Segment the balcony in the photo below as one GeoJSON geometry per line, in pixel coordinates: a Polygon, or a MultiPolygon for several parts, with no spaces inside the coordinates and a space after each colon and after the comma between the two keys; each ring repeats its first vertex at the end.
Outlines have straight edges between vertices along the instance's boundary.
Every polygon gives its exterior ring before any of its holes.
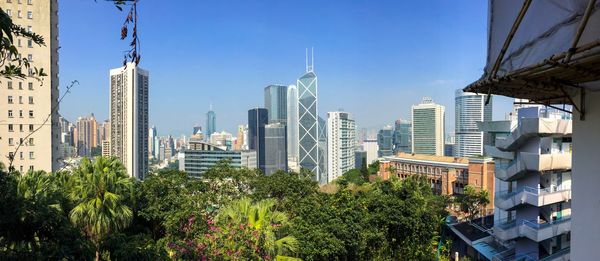
{"type": "Polygon", "coordinates": [[[534,220],[523,220],[521,225],[519,228],[519,234],[532,240],[538,242],[567,233],[567,232],[571,231],[571,217],[565,217],[556,221],[540,223],[534,220]]]}
{"type": "Polygon", "coordinates": [[[484,145],[484,155],[490,157],[510,160],[514,159],[514,152],[509,152],[503,151],[494,146],[488,145],[484,145]]]}
{"type": "Polygon", "coordinates": [[[515,160],[505,168],[497,168],[495,173],[496,177],[504,181],[512,181],[521,177],[528,172],[538,172],[554,170],[567,170],[571,169],[571,153],[563,153],[541,154],[536,153],[520,152],[515,160]]]}
{"type": "Polygon", "coordinates": [[[514,239],[518,237],[519,237],[519,228],[517,224],[516,220],[505,220],[507,219],[499,221],[493,228],[494,236],[502,241],[506,241],[514,239]]]}
{"type": "Polygon", "coordinates": [[[541,118],[524,118],[519,120],[519,124],[508,137],[501,139],[500,138],[496,139],[496,143],[497,147],[504,151],[515,151],[529,139],[533,137],[557,137],[570,136],[572,133],[572,121],[568,120],[541,118]]]}
{"type": "Polygon", "coordinates": [[[542,261],[569,261],[570,259],[570,248],[565,248],[539,260],[542,261]]]}
{"type": "Polygon", "coordinates": [[[539,207],[569,200],[571,199],[571,188],[554,187],[542,189],[528,187],[524,187],[515,191],[501,191],[496,193],[494,202],[496,207],[508,211],[513,210],[518,207],[527,204],[533,206],[539,207]]]}

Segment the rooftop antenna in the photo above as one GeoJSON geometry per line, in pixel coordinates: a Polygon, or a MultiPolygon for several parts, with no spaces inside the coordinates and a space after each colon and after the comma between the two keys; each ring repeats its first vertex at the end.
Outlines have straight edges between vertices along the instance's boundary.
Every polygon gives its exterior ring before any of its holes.
{"type": "Polygon", "coordinates": [[[212,111],[213,110],[212,107],[212,101],[209,106],[209,110],[212,111]]]}
{"type": "Polygon", "coordinates": [[[306,64],[305,62],[306,68],[306,72],[309,72],[308,57],[308,48],[305,49],[306,53],[306,57],[305,55],[306,60],[306,64]]]}
{"type": "Polygon", "coordinates": [[[306,72],[313,72],[314,70],[314,49],[315,48],[311,47],[311,55],[310,66],[309,63],[308,48],[306,48],[306,72]]]}

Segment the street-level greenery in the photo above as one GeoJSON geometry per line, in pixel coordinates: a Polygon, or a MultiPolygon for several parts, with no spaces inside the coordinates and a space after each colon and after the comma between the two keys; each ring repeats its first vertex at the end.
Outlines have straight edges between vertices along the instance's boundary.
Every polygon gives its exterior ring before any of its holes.
{"type": "Polygon", "coordinates": [[[83,160],[81,165],[71,172],[47,173],[41,172],[19,173],[2,171],[0,178],[0,260],[346,260],[435,260],[441,223],[445,214],[446,199],[432,194],[427,181],[416,177],[401,181],[397,180],[369,182],[359,169],[343,182],[335,184],[335,191],[323,192],[308,172],[294,173],[278,172],[270,176],[261,175],[259,171],[233,168],[223,161],[200,178],[188,177],[185,173],[172,169],[150,173],[144,181],[137,181],[127,177],[122,165],[114,158],[99,157],[94,160],[83,160]]]}

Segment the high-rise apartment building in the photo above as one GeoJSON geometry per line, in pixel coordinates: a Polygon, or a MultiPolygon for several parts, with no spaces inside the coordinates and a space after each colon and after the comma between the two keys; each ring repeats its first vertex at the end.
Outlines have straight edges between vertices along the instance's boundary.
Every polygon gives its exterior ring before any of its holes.
{"type": "Polygon", "coordinates": [[[233,144],[234,140],[232,134],[224,131],[220,132],[216,132],[212,134],[210,138],[210,142],[216,145],[226,147],[227,150],[232,150],[233,148],[233,144]]]}
{"type": "Polygon", "coordinates": [[[205,137],[208,141],[209,140],[211,135],[217,131],[216,124],[216,114],[212,109],[212,105],[211,105],[209,110],[206,115],[206,130],[205,137]]]}
{"type": "Polygon", "coordinates": [[[265,172],[265,152],[266,154],[265,145],[265,127],[268,123],[268,113],[267,109],[263,108],[255,108],[248,111],[248,146],[250,150],[256,151],[256,156],[257,160],[258,168],[265,172]]]}
{"type": "Polygon", "coordinates": [[[99,141],[100,143],[105,140],[110,140],[110,122],[108,119],[99,125],[99,141]]]}
{"type": "Polygon", "coordinates": [[[287,91],[287,138],[288,168],[294,171],[299,171],[299,151],[299,133],[298,100],[298,88],[294,85],[289,85],[287,91]]]}
{"type": "Polygon", "coordinates": [[[322,182],[319,158],[319,140],[321,136],[319,135],[318,104],[317,93],[318,89],[317,84],[317,77],[314,71],[314,67],[307,62],[306,71],[297,81],[298,95],[299,134],[299,166],[312,172],[316,181],[322,182]]]}
{"type": "Polygon", "coordinates": [[[23,68],[25,75],[33,76],[34,68],[42,69],[47,74],[41,82],[29,76],[24,79],[14,78],[10,79],[5,78],[0,81],[0,132],[0,162],[9,167],[9,157],[14,158],[13,165],[15,170],[24,172],[30,170],[56,171],[59,167],[60,150],[60,130],[58,108],[59,89],[58,72],[58,7],[57,0],[46,0],[42,1],[0,1],[0,8],[11,16],[13,23],[39,35],[45,40],[45,45],[38,45],[23,37],[14,35],[13,44],[19,51],[23,58],[27,59],[32,67],[28,70],[23,68]],[[25,139],[25,137],[35,131],[35,133],[25,139]],[[21,146],[15,151],[20,142],[21,146]],[[49,116],[48,122],[44,120],[49,116]]]}
{"type": "Polygon", "coordinates": [[[247,150],[237,151],[226,150],[221,147],[204,141],[194,140],[190,140],[188,149],[183,150],[179,155],[179,170],[184,171],[190,176],[195,177],[199,177],[201,176],[212,167],[216,165],[222,160],[228,160],[230,167],[239,169],[240,168],[255,169],[257,165],[257,158],[256,151],[251,151],[247,150]]]}
{"type": "Polygon", "coordinates": [[[270,85],[264,88],[264,99],[265,107],[268,111],[269,123],[278,123],[287,124],[287,90],[288,86],[282,85],[270,85]]]}
{"type": "Polygon", "coordinates": [[[471,157],[483,155],[484,133],[478,130],[477,122],[490,121],[492,120],[492,98],[486,106],[487,95],[482,95],[473,93],[463,92],[461,89],[456,91],[455,100],[455,143],[453,156],[458,157],[471,157]]]}
{"type": "Polygon", "coordinates": [[[266,175],[271,175],[280,170],[287,171],[287,153],[286,126],[285,124],[276,122],[277,123],[273,123],[265,125],[265,171],[264,171],[266,175]]]}
{"type": "Polygon", "coordinates": [[[91,157],[92,149],[99,146],[99,140],[98,133],[99,135],[98,125],[96,119],[92,113],[90,117],[79,117],[76,122],[77,136],[75,137],[76,141],[77,155],[84,157],[91,157]]]}
{"type": "Polygon", "coordinates": [[[149,72],[140,68],[134,63],[129,63],[124,67],[118,68],[110,70],[110,128],[111,132],[110,137],[111,155],[119,158],[126,168],[128,175],[139,179],[143,179],[148,171],[148,103],[149,81],[149,72]]]}
{"type": "Polygon", "coordinates": [[[377,137],[378,149],[379,147],[378,153],[378,157],[382,157],[389,156],[393,155],[394,149],[393,144],[394,130],[392,126],[388,125],[387,125],[378,131],[377,137]]]}
{"type": "Polygon", "coordinates": [[[412,106],[412,152],[416,154],[427,154],[439,156],[443,156],[444,154],[445,113],[445,107],[434,103],[431,98],[425,97],[420,104],[412,106]]]}
{"type": "Polygon", "coordinates": [[[412,153],[412,131],[411,133],[412,127],[412,123],[409,121],[400,119],[395,122],[395,126],[393,136],[394,149],[394,153],[404,152],[405,153],[412,153]]]}
{"type": "Polygon", "coordinates": [[[367,164],[371,164],[377,160],[378,158],[378,153],[379,149],[377,140],[375,139],[366,139],[362,141],[362,150],[366,152],[367,164]]]}
{"type": "Polygon", "coordinates": [[[328,112],[327,127],[327,150],[328,175],[327,182],[331,182],[355,167],[355,155],[356,129],[355,122],[347,112],[335,111],[337,112],[328,112]]]}
{"type": "Polygon", "coordinates": [[[247,150],[248,148],[247,140],[248,130],[248,126],[246,125],[238,125],[237,137],[234,146],[234,150],[247,150]]]}

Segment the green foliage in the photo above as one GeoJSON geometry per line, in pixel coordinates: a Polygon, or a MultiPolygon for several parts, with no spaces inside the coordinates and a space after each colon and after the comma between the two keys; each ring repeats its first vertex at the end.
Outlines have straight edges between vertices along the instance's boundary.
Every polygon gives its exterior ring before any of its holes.
{"type": "Polygon", "coordinates": [[[99,259],[100,249],[101,245],[108,235],[122,230],[129,226],[133,216],[132,210],[127,204],[127,199],[130,195],[132,191],[132,180],[126,176],[124,166],[115,158],[107,158],[99,157],[93,162],[86,158],[81,161],[80,165],[73,173],[75,181],[71,193],[71,198],[76,204],[69,214],[69,218],[74,225],[80,228],[85,235],[89,237],[91,241],[95,246],[97,259],[99,259]]]}
{"type": "Polygon", "coordinates": [[[375,161],[368,166],[368,171],[369,175],[376,174],[380,169],[380,163],[377,159],[377,161],[375,161]]]}
{"type": "Polygon", "coordinates": [[[463,195],[458,197],[457,200],[462,210],[466,212],[470,220],[476,219],[478,215],[482,213],[481,211],[484,207],[490,203],[489,197],[489,193],[484,189],[478,191],[473,187],[469,185],[465,186],[463,195]]]}
{"type": "Polygon", "coordinates": [[[362,171],[358,169],[353,169],[345,173],[341,177],[336,180],[337,183],[341,185],[346,185],[350,183],[358,185],[361,185],[368,181],[368,175],[366,180],[364,175],[362,171]]]}

